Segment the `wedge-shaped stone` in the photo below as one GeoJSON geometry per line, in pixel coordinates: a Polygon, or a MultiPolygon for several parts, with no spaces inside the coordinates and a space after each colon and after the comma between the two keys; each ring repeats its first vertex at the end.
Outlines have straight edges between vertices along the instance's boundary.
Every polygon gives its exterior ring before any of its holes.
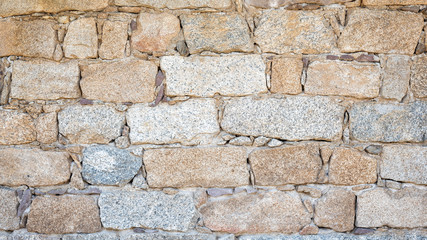
{"type": "Polygon", "coordinates": [[[263,193],[246,195],[241,195],[228,199],[206,203],[200,210],[206,227],[214,231],[222,232],[226,232],[238,234],[246,233],[253,234],[257,233],[280,232],[289,234],[298,232],[302,227],[311,222],[311,216],[304,207],[299,196],[294,192],[290,193],[278,192],[263,193]]]}
{"type": "Polygon", "coordinates": [[[269,98],[258,100],[252,97],[240,98],[231,100],[226,104],[221,125],[222,129],[230,133],[240,135],[263,136],[291,140],[308,140],[312,139],[323,140],[336,140],[341,138],[344,108],[332,99],[325,97],[314,97],[297,96],[284,99],[269,98]]]}
{"type": "Polygon", "coordinates": [[[186,8],[205,8],[224,9],[231,8],[232,4],[231,0],[217,0],[213,1],[209,0],[186,0],[184,1],[180,0],[176,1],[164,0],[115,0],[115,4],[121,6],[141,6],[155,8],[183,9],[186,8]]]}
{"type": "Polygon", "coordinates": [[[427,97],[427,55],[420,55],[422,56],[418,56],[414,57],[412,68],[411,81],[411,87],[412,91],[416,97],[420,98],[424,98],[427,97]]]}
{"type": "Polygon", "coordinates": [[[13,186],[27,185],[33,187],[55,185],[64,183],[68,181],[70,176],[70,166],[69,155],[63,152],[43,151],[39,149],[21,149],[7,148],[0,150],[0,185],[13,186]]]}
{"type": "Polygon", "coordinates": [[[348,24],[344,29],[339,39],[338,45],[342,52],[357,52],[361,51],[377,53],[391,53],[413,55],[424,24],[422,15],[409,12],[397,11],[375,10],[371,10],[364,8],[360,8],[352,11],[349,16],[348,24]],[[396,34],[397,31],[401,34],[396,34]]]}
{"type": "Polygon", "coordinates": [[[70,58],[96,58],[98,55],[98,40],[96,23],[94,18],[82,18],[69,23],[68,30],[63,42],[64,53],[65,57],[70,58]]]}
{"type": "Polygon", "coordinates": [[[25,113],[21,113],[13,111],[8,111],[0,110],[0,145],[8,145],[23,144],[32,142],[36,140],[36,129],[32,119],[29,115],[25,113]]]}
{"type": "Polygon", "coordinates": [[[248,55],[244,56],[208,57],[190,57],[188,58],[176,56],[168,56],[161,58],[160,66],[165,71],[167,86],[166,92],[168,96],[192,96],[211,97],[216,94],[220,94],[226,96],[240,96],[258,93],[267,92],[265,72],[265,65],[261,57],[257,55],[248,55]]]}
{"type": "Polygon", "coordinates": [[[159,149],[145,150],[143,159],[147,175],[147,181],[150,187],[158,188],[171,187],[232,187],[245,185],[249,185],[249,173],[247,167],[247,154],[245,148],[233,147],[212,147],[214,148],[164,149],[159,149]]]}
{"type": "Polygon", "coordinates": [[[275,185],[300,184],[315,183],[317,180],[319,172],[322,167],[322,161],[319,154],[319,145],[311,144],[310,145],[292,146],[288,146],[279,148],[255,150],[250,154],[249,159],[251,166],[255,176],[256,185],[275,185]]]}
{"type": "Polygon", "coordinates": [[[128,23],[119,21],[106,21],[103,26],[102,33],[102,42],[100,46],[99,52],[99,56],[104,59],[108,59],[123,58],[125,57],[125,50],[128,37],[128,23]]]}
{"type": "MultiPolygon", "coordinates": [[[[17,215],[17,211],[19,203],[18,200],[16,192],[14,190],[6,188],[0,188],[0,230],[7,230],[11,231],[14,230],[19,229],[19,224],[20,220],[18,216],[17,215]]],[[[0,235],[0,239],[2,239],[1,237],[0,235]]]]}
{"type": "Polygon", "coordinates": [[[378,188],[365,192],[357,197],[356,227],[368,227],[369,228],[386,226],[394,228],[404,228],[427,227],[427,210],[426,206],[427,196],[427,191],[422,189],[412,188],[408,187],[395,192],[382,188],[378,188]]]}
{"type": "Polygon", "coordinates": [[[363,5],[368,6],[376,6],[395,5],[416,5],[427,4],[427,0],[363,0],[363,5]]]}

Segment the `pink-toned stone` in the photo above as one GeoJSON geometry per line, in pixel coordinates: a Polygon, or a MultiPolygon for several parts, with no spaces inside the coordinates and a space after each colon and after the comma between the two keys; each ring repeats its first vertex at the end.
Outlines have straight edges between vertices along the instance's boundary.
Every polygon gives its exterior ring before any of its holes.
{"type": "Polygon", "coordinates": [[[0,145],[10,145],[23,144],[32,142],[36,140],[36,131],[35,126],[31,117],[27,114],[14,111],[10,111],[0,110],[0,145]]]}
{"type": "Polygon", "coordinates": [[[302,76],[303,64],[301,57],[295,58],[278,58],[273,60],[272,67],[271,87],[270,90],[272,93],[293,94],[298,94],[302,92],[301,77],[302,76]]]}
{"type": "Polygon", "coordinates": [[[423,5],[427,4],[427,0],[363,0],[362,3],[365,6],[377,6],[396,5],[423,5]]]}
{"type": "Polygon", "coordinates": [[[102,42],[100,46],[99,52],[99,56],[104,59],[108,59],[125,58],[125,50],[128,37],[128,23],[119,21],[105,21],[103,26],[102,37],[102,42]]]}

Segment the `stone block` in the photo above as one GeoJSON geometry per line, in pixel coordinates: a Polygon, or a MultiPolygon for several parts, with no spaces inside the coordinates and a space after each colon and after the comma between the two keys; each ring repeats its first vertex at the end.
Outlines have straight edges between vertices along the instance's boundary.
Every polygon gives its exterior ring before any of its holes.
{"type": "Polygon", "coordinates": [[[271,87],[270,90],[272,93],[291,94],[298,94],[302,92],[301,80],[303,69],[303,63],[301,57],[294,58],[277,58],[273,60],[272,65],[271,87]]]}
{"type": "MultiPolygon", "coordinates": [[[[16,192],[14,190],[6,188],[0,188],[0,230],[5,230],[10,231],[14,230],[19,229],[19,224],[20,220],[18,216],[17,215],[17,211],[19,203],[18,200],[16,192]]],[[[0,234],[0,239],[2,239],[1,236],[0,234]]]]}
{"type": "Polygon", "coordinates": [[[96,58],[98,55],[98,42],[97,29],[96,22],[94,18],[81,18],[74,21],[69,24],[67,33],[65,36],[63,46],[65,58],[96,58]]]}
{"type": "Polygon", "coordinates": [[[128,37],[128,22],[114,21],[105,21],[102,30],[102,42],[99,49],[99,54],[100,58],[104,59],[108,59],[125,58],[125,50],[128,37]]]}
{"type": "Polygon", "coordinates": [[[12,111],[0,110],[0,145],[14,145],[21,144],[30,143],[36,140],[36,135],[37,135],[35,126],[32,119],[29,114],[12,111]]]}

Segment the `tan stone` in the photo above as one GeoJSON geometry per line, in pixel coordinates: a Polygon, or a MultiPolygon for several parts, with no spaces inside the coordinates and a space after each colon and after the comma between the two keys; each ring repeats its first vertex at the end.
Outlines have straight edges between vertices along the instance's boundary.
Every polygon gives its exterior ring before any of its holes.
{"type": "Polygon", "coordinates": [[[176,9],[191,8],[189,9],[204,8],[224,9],[231,8],[232,4],[231,0],[217,0],[213,1],[209,0],[188,0],[182,1],[160,0],[115,0],[115,4],[121,6],[141,6],[155,8],[163,8],[176,9]]]}
{"type": "Polygon", "coordinates": [[[171,14],[167,13],[156,14],[144,13],[140,13],[137,20],[137,30],[132,33],[132,47],[142,52],[157,52],[169,50],[175,48],[175,42],[179,33],[180,29],[180,23],[179,19],[175,16],[171,14]]]}
{"type": "Polygon", "coordinates": [[[395,5],[410,5],[427,4],[427,0],[363,0],[362,4],[366,6],[376,6],[395,5]]]}
{"type": "Polygon", "coordinates": [[[427,97],[427,55],[421,55],[423,56],[418,56],[414,57],[413,61],[411,79],[411,89],[415,96],[419,98],[423,98],[427,97]]]}
{"type": "Polygon", "coordinates": [[[12,55],[32,57],[39,57],[52,59],[55,49],[57,41],[56,42],[57,37],[54,29],[55,23],[51,21],[40,20],[28,21],[16,21],[11,20],[7,21],[0,21],[0,56],[8,56],[12,55]]]}
{"type": "Polygon", "coordinates": [[[19,229],[19,223],[20,219],[17,215],[18,204],[19,205],[18,199],[15,191],[11,189],[4,188],[0,188],[0,230],[14,230],[19,229]]]}
{"type": "Polygon", "coordinates": [[[249,174],[246,161],[247,157],[246,149],[237,147],[212,147],[214,148],[166,149],[159,149],[145,150],[143,159],[147,175],[147,181],[150,187],[158,188],[171,187],[232,187],[245,185],[249,185],[249,174]]]}
{"type": "Polygon", "coordinates": [[[40,115],[36,120],[35,123],[36,128],[37,132],[37,139],[40,143],[49,144],[53,143],[57,140],[58,130],[57,119],[57,115],[54,111],[53,113],[48,113],[40,115]]]}
{"type": "Polygon", "coordinates": [[[355,212],[355,208],[356,196],[350,191],[342,189],[334,189],[329,191],[321,198],[317,202],[315,208],[314,221],[317,226],[322,227],[331,228],[335,231],[340,232],[344,232],[352,230],[354,227],[355,212]]]}
{"type": "Polygon", "coordinates": [[[342,52],[357,52],[362,51],[376,53],[388,53],[412,55],[417,45],[420,34],[424,25],[422,15],[409,12],[399,11],[371,10],[362,8],[353,10],[349,15],[348,24],[344,29],[339,39],[338,45],[342,52]]]}
{"type": "Polygon", "coordinates": [[[378,64],[368,63],[359,63],[339,61],[324,61],[311,63],[307,71],[307,78],[304,87],[306,93],[314,95],[333,95],[348,96],[360,98],[373,98],[379,95],[380,81],[380,68],[378,64]]]}
{"type": "Polygon", "coordinates": [[[310,223],[311,217],[302,204],[301,200],[295,192],[291,193],[280,192],[273,192],[244,195],[239,195],[232,198],[206,203],[200,210],[206,227],[214,231],[238,234],[246,233],[251,234],[261,233],[278,232],[289,234],[298,232],[304,226],[310,223]]]}
{"type": "Polygon", "coordinates": [[[95,199],[89,196],[73,196],[67,195],[63,196],[37,197],[33,200],[28,218],[27,227],[28,231],[49,234],[78,233],[90,233],[97,232],[102,230],[98,207],[95,199]]]}
{"type": "Polygon", "coordinates": [[[83,98],[90,99],[112,102],[150,102],[154,100],[155,96],[155,80],[157,72],[157,67],[153,62],[140,60],[125,60],[123,61],[117,62],[93,64],[83,67],[82,68],[82,78],[80,82],[83,98]]]}
{"type": "Polygon", "coordinates": [[[72,22],[69,24],[67,33],[64,39],[63,47],[65,58],[97,58],[98,43],[97,30],[96,23],[94,18],[82,18],[72,22]]]}
{"type": "Polygon", "coordinates": [[[70,168],[69,155],[63,152],[43,151],[39,149],[20,149],[9,148],[0,150],[0,185],[13,186],[25,185],[33,187],[42,186],[55,185],[64,183],[68,181],[70,176],[70,168]]]}
{"type": "Polygon", "coordinates": [[[409,56],[393,55],[388,56],[384,57],[383,77],[381,91],[381,97],[389,99],[394,99],[400,102],[406,94],[408,89],[411,71],[411,65],[409,56]]]}
{"type": "Polygon", "coordinates": [[[108,59],[123,58],[125,57],[125,50],[128,37],[128,22],[112,21],[105,21],[103,26],[102,37],[102,42],[100,46],[99,52],[99,56],[104,59],[108,59]]]}
{"type": "Polygon", "coordinates": [[[28,114],[11,111],[0,110],[0,145],[8,145],[23,144],[32,142],[36,140],[36,130],[32,118],[28,114]]]}
{"type": "Polygon", "coordinates": [[[329,182],[333,184],[344,185],[353,185],[369,183],[375,183],[377,179],[377,161],[375,158],[371,157],[366,154],[355,149],[341,147],[335,149],[330,161],[329,170],[329,182]]]}
{"type": "Polygon", "coordinates": [[[301,57],[295,58],[278,58],[273,60],[272,65],[271,87],[270,90],[272,93],[291,94],[298,94],[302,92],[301,77],[302,76],[303,64],[301,57]]]}
{"type": "Polygon", "coordinates": [[[256,150],[250,154],[249,159],[251,166],[255,176],[256,185],[273,185],[300,184],[313,183],[317,181],[317,177],[322,166],[322,161],[319,155],[319,150],[318,145],[314,144],[309,145],[293,146],[280,147],[282,148],[266,149],[256,150]]]}

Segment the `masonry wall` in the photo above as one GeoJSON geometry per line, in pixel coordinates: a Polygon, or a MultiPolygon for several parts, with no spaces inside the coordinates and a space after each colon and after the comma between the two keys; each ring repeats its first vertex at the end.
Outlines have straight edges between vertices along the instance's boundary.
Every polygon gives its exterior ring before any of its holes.
{"type": "Polygon", "coordinates": [[[131,0],[0,0],[0,239],[242,239],[425,239],[427,235],[427,68],[426,39],[427,0],[419,0],[131,0]]]}

